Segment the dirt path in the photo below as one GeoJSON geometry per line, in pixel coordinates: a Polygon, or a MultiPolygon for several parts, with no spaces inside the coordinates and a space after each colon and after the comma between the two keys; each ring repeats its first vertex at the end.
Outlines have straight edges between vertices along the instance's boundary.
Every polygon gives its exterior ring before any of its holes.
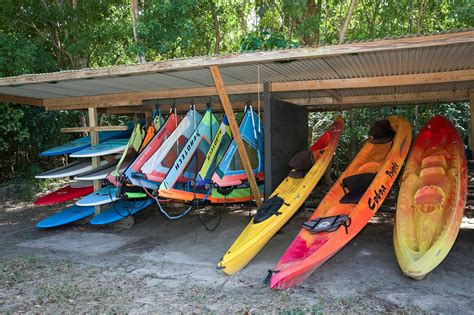
{"type": "MultiPolygon", "coordinates": [[[[57,211],[59,207],[37,207],[5,201],[0,209],[0,312],[125,312],[136,313],[159,312],[215,312],[219,313],[242,312],[307,311],[368,312],[419,311],[457,313],[469,313],[474,311],[473,285],[474,273],[474,229],[463,228],[455,245],[448,257],[439,267],[422,281],[413,281],[403,276],[398,268],[393,249],[391,215],[386,213],[374,220],[383,222],[369,224],[351,243],[324,265],[299,287],[284,291],[272,291],[262,283],[268,269],[272,269],[283,252],[297,233],[304,219],[301,215],[293,219],[244,270],[231,278],[215,270],[217,262],[248,221],[245,212],[235,211],[226,215],[220,227],[213,233],[206,231],[200,224],[196,216],[188,216],[177,222],[169,222],[156,212],[130,229],[96,228],[86,224],[76,224],[49,231],[39,231],[33,226],[37,220],[57,211]]],[[[469,219],[464,226],[474,228],[474,219],[469,219]]]]}

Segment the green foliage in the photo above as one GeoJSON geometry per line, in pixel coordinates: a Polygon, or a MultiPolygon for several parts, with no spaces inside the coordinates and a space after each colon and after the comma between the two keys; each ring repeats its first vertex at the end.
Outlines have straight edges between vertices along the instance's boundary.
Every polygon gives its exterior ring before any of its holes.
{"type": "Polygon", "coordinates": [[[285,38],[283,34],[278,32],[271,33],[265,32],[260,33],[256,32],[249,32],[246,36],[242,37],[240,45],[240,51],[266,50],[286,48],[295,47],[298,45],[296,41],[292,41],[285,38]]]}
{"type": "MultiPolygon", "coordinates": [[[[128,21],[129,17],[128,1],[107,0],[93,1],[77,1],[77,5],[73,6],[74,1],[3,0],[0,4],[0,17],[7,22],[0,25],[1,38],[4,45],[0,46],[0,56],[4,55],[8,56],[8,52],[25,49],[19,53],[26,56],[27,63],[17,69],[14,73],[27,73],[57,69],[74,69],[92,66],[104,66],[113,64],[128,63],[133,60],[132,53],[129,48],[131,41],[131,26],[128,21]],[[33,64],[31,59],[37,57],[46,64],[39,63],[33,64]]],[[[17,63],[21,63],[22,59],[18,59],[17,63]]]]}
{"type": "Polygon", "coordinates": [[[232,7],[218,1],[198,0],[180,0],[178,6],[175,1],[165,0],[146,1],[139,21],[138,28],[140,41],[144,47],[137,47],[137,49],[145,51],[147,59],[154,58],[172,58],[211,54],[216,51],[216,38],[218,32],[221,37],[220,51],[235,50],[239,32],[235,33],[238,23],[232,7]],[[218,30],[216,26],[215,17],[218,17],[218,30]]]}
{"type": "Polygon", "coordinates": [[[469,143],[469,137],[470,111],[468,103],[462,102],[461,103],[436,105],[430,104],[420,104],[420,106],[390,106],[371,108],[358,108],[352,109],[352,115],[350,111],[338,112],[321,112],[311,113],[309,117],[309,123],[312,128],[312,140],[315,141],[332,123],[338,115],[342,115],[345,122],[345,127],[343,132],[333,160],[334,178],[338,176],[352,160],[363,145],[367,138],[367,134],[371,124],[377,120],[387,118],[392,115],[399,115],[404,117],[409,121],[412,126],[412,131],[415,138],[424,125],[435,115],[441,115],[453,122],[464,141],[465,144],[469,143]]]}

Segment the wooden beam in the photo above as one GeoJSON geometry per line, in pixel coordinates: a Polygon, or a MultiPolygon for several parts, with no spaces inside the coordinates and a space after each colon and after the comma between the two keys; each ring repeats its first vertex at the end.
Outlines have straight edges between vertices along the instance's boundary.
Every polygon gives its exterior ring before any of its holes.
{"type": "Polygon", "coordinates": [[[383,76],[358,78],[319,80],[298,81],[286,82],[278,82],[272,83],[271,88],[272,92],[290,92],[301,91],[322,90],[343,89],[370,88],[394,86],[406,86],[432,84],[449,83],[465,81],[474,81],[474,68],[468,70],[464,70],[441,72],[404,75],[383,76]]]}
{"type": "Polygon", "coordinates": [[[264,51],[225,55],[163,61],[151,63],[93,69],[86,69],[75,71],[66,71],[51,73],[19,76],[0,79],[0,86],[46,82],[55,82],[88,78],[105,78],[123,75],[132,75],[207,68],[212,65],[221,66],[228,66],[244,64],[253,64],[280,61],[287,61],[312,58],[317,58],[341,55],[348,55],[382,51],[392,51],[417,48],[461,44],[474,42],[474,30],[462,31],[462,32],[410,37],[351,43],[347,44],[316,47],[306,47],[294,49],[286,49],[270,51],[264,51]]]}
{"type": "Polygon", "coordinates": [[[470,142],[471,150],[474,150],[474,91],[471,91],[469,94],[470,112],[470,119],[471,133],[471,137],[470,142]]]}
{"type": "MultiPolygon", "coordinates": [[[[152,112],[152,108],[129,106],[127,107],[118,107],[114,108],[114,107],[105,108],[105,112],[109,114],[128,114],[139,113],[152,112]]],[[[176,104],[177,113],[186,113],[189,109],[189,104],[176,104]]],[[[248,102],[237,101],[239,102],[232,102],[234,110],[243,110],[248,102]]],[[[224,112],[222,104],[218,103],[213,103],[213,112],[224,112]]],[[[162,113],[168,113],[172,106],[171,104],[160,104],[162,113]]],[[[207,103],[199,103],[195,104],[196,110],[200,111],[204,111],[206,109],[207,103]]]]}
{"type": "Polygon", "coordinates": [[[253,173],[252,167],[245,148],[233,110],[231,103],[226,91],[219,68],[216,66],[211,66],[210,71],[212,76],[222,104],[232,132],[233,137],[237,145],[238,152],[240,156],[243,165],[248,178],[249,183],[256,203],[259,208],[262,204],[260,193],[253,173]]]}
{"type": "Polygon", "coordinates": [[[331,89],[329,90],[324,91],[331,97],[332,97],[338,101],[341,101],[342,97],[342,95],[336,90],[331,89]]]}
{"type": "MultiPolygon", "coordinates": [[[[474,69],[463,70],[444,72],[414,74],[408,75],[383,76],[362,78],[319,80],[296,81],[286,82],[272,82],[270,88],[272,93],[295,92],[302,91],[333,90],[363,88],[372,88],[394,86],[405,86],[461,82],[466,81],[474,81],[474,69]]],[[[214,96],[218,94],[215,87],[199,88],[173,89],[168,90],[133,92],[90,96],[59,98],[44,100],[44,104],[48,110],[69,109],[74,109],[94,107],[140,106],[143,100],[152,99],[169,99],[214,96]]],[[[258,91],[263,91],[263,84],[240,84],[226,86],[226,91],[228,95],[254,94],[258,91]]]]}
{"type": "Polygon", "coordinates": [[[115,131],[128,130],[128,126],[99,126],[97,127],[74,127],[62,128],[59,130],[63,133],[88,132],[93,131],[99,132],[102,131],[115,131]]]}
{"type": "MultiPolygon", "coordinates": [[[[126,93],[106,94],[93,96],[73,97],[51,99],[45,100],[45,105],[49,110],[62,109],[74,109],[88,107],[106,107],[129,106],[141,106],[142,101],[148,99],[157,99],[164,100],[168,99],[200,97],[217,96],[218,94],[215,87],[206,87],[202,88],[197,88],[175,89],[155,91],[131,92],[126,93]]],[[[229,90],[228,94],[242,94],[255,93],[258,89],[258,84],[242,84],[240,85],[232,85],[226,90],[229,90]]]]}
{"type": "Polygon", "coordinates": [[[27,97],[11,95],[4,94],[0,94],[0,101],[6,102],[14,104],[19,104],[37,106],[44,106],[44,103],[42,99],[27,97]]]}
{"type": "Polygon", "coordinates": [[[390,103],[397,104],[419,102],[429,102],[452,101],[467,101],[469,98],[469,90],[459,90],[453,91],[449,91],[422,92],[420,93],[407,93],[393,94],[371,95],[343,97],[338,101],[332,98],[328,98],[296,99],[284,99],[287,101],[298,105],[307,106],[318,106],[331,105],[334,107],[345,105],[357,105],[379,104],[390,103]]]}
{"type": "MultiPolygon", "coordinates": [[[[93,130],[97,127],[98,123],[98,119],[97,110],[96,108],[89,108],[88,110],[89,126],[91,129],[90,135],[91,141],[91,146],[95,146],[100,143],[99,142],[99,138],[97,130],[93,130]]],[[[100,163],[100,158],[98,157],[92,157],[92,164],[93,168],[98,168],[100,163]]],[[[93,185],[94,191],[98,191],[101,187],[101,182],[97,180],[93,180],[93,185]]],[[[96,206],[95,209],[95,213],[98,214],[100,213],[100,206],[96,206]]]]}

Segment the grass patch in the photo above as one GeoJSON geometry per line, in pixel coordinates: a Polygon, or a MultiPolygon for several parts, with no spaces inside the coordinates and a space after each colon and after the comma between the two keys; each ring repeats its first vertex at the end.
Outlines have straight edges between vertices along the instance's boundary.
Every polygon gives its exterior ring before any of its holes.
{"type": "Polygon", "coordinates": [[[26,282],[30,279],[33,272],[39,265],[39,259],[34,256],[23,256],[12,260],[8,260],[0,257],[0,287],[5,287],[14,285],[26,282]]]}
{"type": "Polygon", "coordinates": [[[85,296],[87,293],[78,286],[74,284],[52,285],[54,284],[42,284],[36,291],[37,302],[41,304],[51,303],[58,304],[70,304],[74,303],[77,299],[85,296]]]}
{"type": "Polygon", "coordinates": [[[360,299],[356,297],[348,296],[350,297],[338,298],[316,298],[317,303],[310,306],[304,307],[299,307],[287,309],[280,309],[278,314],[283,315],[292,315],[315,314],[325,314],[329,312],[344,313],[348,312],[353,313],[367,312],[371,308],[360,299]]]}
{"type": "Polygon", "coordinates": [[[74,306],[81,305],[85,303],[96,303],[103,304],[107,299],[108,293],[107,289],[100,287],[96,287],[92,288],[88,286],[83,287],[75,283],[63,283],[59,284],[55,283],[47,283],[39,286],[35,292],[35,303],[42,305],[67,305],[74,306]]]}

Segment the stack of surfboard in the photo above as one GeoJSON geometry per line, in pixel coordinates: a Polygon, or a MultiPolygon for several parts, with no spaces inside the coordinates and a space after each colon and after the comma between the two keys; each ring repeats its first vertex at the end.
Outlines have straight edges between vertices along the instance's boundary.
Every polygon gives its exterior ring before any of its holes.
{"type": "MultiPolygon", "coordinates": [[[[78,158],[76,161],[63,166],[43,173],[36,176],[36,178],[42,179],[73,178],[68,185],[39,198],[35,202],[36,205],[50,205],[64,202],[84,196],[93,193],[92,180],[98,180],[102,179],[117,165],[116,155],[124,150],[124,143],[127,144],[131,130],[123,131],[108,131],[99,133],[99,144],[92,149],[89,137],[80,138],[65,144],[48,150],[41,153],[42,156],[54,156],[67,154],[71,157],[78,158]],[[100,160],[99,164],[99,168],[94,169],[92,164],[91,157],[101,157],[103,156],[110,157],[106,160],[100,160]]],[[[89,213],[95,209],[88,208],[71,207],[38,223],[37,227],[49,227],[61,225],[78,219],[82,216],[89,213]]]]}

